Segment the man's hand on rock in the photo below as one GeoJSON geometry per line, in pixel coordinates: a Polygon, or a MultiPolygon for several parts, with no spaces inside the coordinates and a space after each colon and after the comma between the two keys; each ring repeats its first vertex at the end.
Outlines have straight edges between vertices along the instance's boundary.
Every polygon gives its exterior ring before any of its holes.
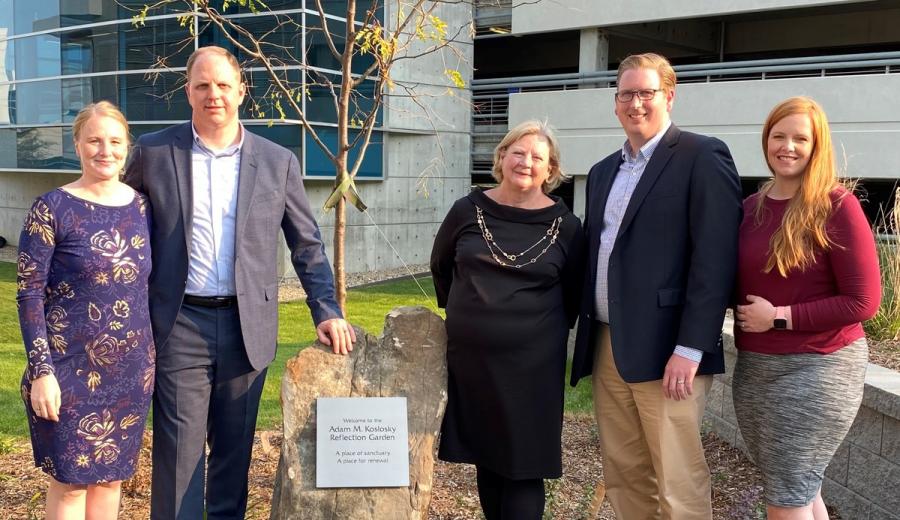
{"type": "Polygon", "coordinates": [[[356,340],[356,336],[355,331],[349,322],[341,318],[334,318],[321,322],[316,328],[318,340],[325,345],[331,346],[335,354],[345,355],[353,350],[353,344],[356,340]]]}

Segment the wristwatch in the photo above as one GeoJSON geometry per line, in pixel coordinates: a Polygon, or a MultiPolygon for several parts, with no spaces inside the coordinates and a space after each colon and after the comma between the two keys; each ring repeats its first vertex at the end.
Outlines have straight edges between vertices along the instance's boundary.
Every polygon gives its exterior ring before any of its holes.
{"type": "Polygon", "coordinates": [[[785,308],[781,306],[778,307],[776,307],[776,313],[775,317],[773,321],[773,329],[778,330],[787,330],[787,320],[785,316],[785,308]]]}

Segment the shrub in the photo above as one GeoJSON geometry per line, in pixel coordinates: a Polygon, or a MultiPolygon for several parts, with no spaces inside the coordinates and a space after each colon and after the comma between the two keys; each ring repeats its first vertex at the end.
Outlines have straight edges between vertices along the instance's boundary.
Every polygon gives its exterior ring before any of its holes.
{"type": "Polygon", "coordinates": [[[877,314],[870,320],[865,323],[866,334],[873,340],[900,340],[900,281],[900,187],[895,193],[893,208],[887,212],[882,209],[874,227],[874,231],[878,240],[878,252],[881,272],[882,294],[882,300],[877,314]]]}

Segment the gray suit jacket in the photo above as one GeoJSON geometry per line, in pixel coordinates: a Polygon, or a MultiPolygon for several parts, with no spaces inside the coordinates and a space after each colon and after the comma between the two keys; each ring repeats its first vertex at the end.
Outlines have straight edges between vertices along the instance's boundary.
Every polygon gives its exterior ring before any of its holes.
{"type": "MultiPolygon", "coordinates": [[[[289,150],[245,130],[240,166],[235,236],[235,280],[243,340],[250,363],[257,369],[267,366],[275,356],[278,322],[277,295],[278,288],[277,255],[278,230],[282,229],[291,254],[291,261],[308,296],[307,302],[316,324],[328,319],[342,316],[334,296],[333,278],[321,238],[304,190],[297,158],[289,150]]],[[[194,136],[189,122],[146,135],[138,139],[126,170],[125,182],[148,196],[152,207],[153,228],[151,234],[153,270],[150,276],[149,298],[152,327],[157,348],[164,348],[181,306],[187,280],[192,216],[191,150],[194,136]]]]}

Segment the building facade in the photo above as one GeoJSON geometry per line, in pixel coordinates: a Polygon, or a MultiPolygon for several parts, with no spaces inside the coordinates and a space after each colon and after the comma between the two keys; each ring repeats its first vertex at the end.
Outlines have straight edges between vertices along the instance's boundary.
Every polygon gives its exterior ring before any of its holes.
{"type": "Polygon", "coordinates": [[[570,193],[577,214],[582,214],[585,177],[591,165],[622,146],[625,137],[613,112],[617,63],[630,53],[657,52],[669,57],[679,75],[672,118],[680,128],[719,137],[730,146],[747,193],[754,191],[760,180],[769,176],[761,151],[760,132],[767,113],[777,102],[795,95],[809,95],[821,103],[829,116],[842,174],[862,179],[870,219],[891,199],[900,170],[900,99],[894,94],[900,85],[900,2],[893,0],[752,0],[732,1],[702,0],[687,2],[564,0],[553,1],[483,0],[477,12],[475,103],[473,169],[474,179],[483,179],[487,158],[497,133],[513,124],[530,118],[546,119],[559,130],[564,169],[575,177],[570,193]],[[513,54],[531,59],[509,59],[513,54]]]}
{"type": "MultiPolygon", "coordinates": [[[[91,102],[106,99],[118,105],[129,120],[134,138],[190,118],[183,87],[185,64],[192,50],[210,43],[232,49],[243,63],[241,53],[201,16],[185,17],[173,7],[151,13],[141,25],[132,23],[146,0],[0,0],[0,50],[6,61],[0,71],[0,234],[15,245],[27,210],[37,195],[78,178],[79,166],[72,142],[71,124],[79,109],[91,102]]],[[[469,186],[470,93],[455,86],[444,72],[448,67],[457,69],[467,81],[471,76],[471,38],[466,28],[472,20],[471,5],[442,5],[437,14],[447,25],[455,50],[399,62],[392,72],[395,82],[412,84],[423,97],[424,110],[404,96],[388,96],[357,179],[360,194],[371,209],[366,215],[349,208],[346,236],[348,272],[359,272],[427,262],[431,240],[448,206],[469,186]]],[[[269,31],[273,52],[289,52],[303,59],[291,72],[305,87],[302,102],[305,113],[325,142],[335,141],[335,114],[330,93],[315,85],[312,75],[340,77],[340,68],[322,37],[319,14],[312,0],[267,0],[268,12],[252,14],[233,3],[227,15],[257,34],[269,31]],[[273,30],[275,17],[291,22],[273,30]]],[[[282,118],[271,110],[261,115],[253,98],[265,95],[266,72],[252,63],[245,63],[245,78],[251,90],[240,115],[246,128],[291,149],[300,159],[305,176],[305,186],[329,249],[333,230],[333,215],[320,209],[332,188],[334,168],[290,113],[282,118]]],[[[344,1],[324,0],[329,30],[339,41],[346,25],[344,1]]],[[[381,20],[392,20],[392,5],[378,2],[381,20]]],[[[364,70],[367,57],[361,56],[353,70],[364,70]]],[[[361,12],[370,4],[360,0],[361,12]]]]}

